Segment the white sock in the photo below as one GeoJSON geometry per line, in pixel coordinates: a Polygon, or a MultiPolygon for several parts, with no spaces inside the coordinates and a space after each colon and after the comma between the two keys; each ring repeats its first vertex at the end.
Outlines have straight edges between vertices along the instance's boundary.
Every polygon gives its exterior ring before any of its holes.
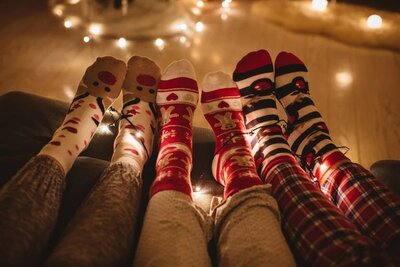
{"type": "Polygon", "coordinates": [[[151,155],[156,124],[155,115],[155,104],[156,92],[161,75],[159,66],[148,58],[135,56],[129,60],[127,73],[123,87],[123,106],[122,113],[129,116],[120,121],[119,132],[114,144],[114,153],[111,162],[126,162],[137,166],[141,171],[145,163],[151,155]]]}
{"type": "Polygon", "coordinates": [[[125,63],[112,57],[101,57],[96,60],[86,71],[79,85],[76,95],[71,104],[68,112],[62,124],[55,132],[51,140],[39,153],[39,155],[47,155],[53,158],[59,162],[65,172],[68,172],[76,158],[89,144],[97,128],[103,117],[104,113],[117,97],[120,93],[122,84],[126,73],[126,67],[125,63]]]}

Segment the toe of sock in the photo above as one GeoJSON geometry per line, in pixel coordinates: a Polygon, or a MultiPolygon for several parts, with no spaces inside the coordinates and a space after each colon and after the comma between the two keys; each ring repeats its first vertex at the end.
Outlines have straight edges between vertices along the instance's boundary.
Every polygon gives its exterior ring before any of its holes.
{"type": "Polygon", "coordinates": [[[92,95],[97,97],[115,99],[120,93],[123,82],[125,77],[126,71],[126,66],[125,62],[110,56],[104,57],[98,57],[92,65],[88,67],[82,79],[82,81],[86,88],[86,91],[92,95]]]}
{"type": "Polygon", "coordinates": [[[240,94],[235,82],[233,82],[231,77],[226,73],[219,71],[217,72],[207,73],[204,78],[202,85],[201,106],[204,114],[216,112],[221,112],[231,110],[241,110],[240,94]]]}
{"type": "Polygon", "coordinates": [[[208,92],[213,91],[217,89],[228,88],[232,88],[236,87],[236,85],[228,74],[221,71],[216,71],[218,72],[211,72],[206,74],[203,80],[202,87],[203,92],[208,92]]]}
{"type": "Polygon", "coordinates": [[[196,106],[198,102],[199,95],[197,82],[195,73],[193,65],[187,60],[183,59],[184,60],[175,61],[170,64],[166,69],[164,73],[161,78],[157,91],[156,102],[158,105],[169,104],[186,104],[196,106]]]}
{"type": "Polygon", "coordinates": [[[156,63],[152,60],[146,57],[138,56],[135,55],[130,58],[127,65],[128,65],[128,69],[134,67],[145,67],[147,68],[148,66],[154,69],[154,70],[158,70],[159,69],[156,63]]]}
{"type": "Polygon", "coordinates": [[[283,51],[281,52],[280,52],[276,58],[275,63],[275,67],[276,69],[291,65],[304,65],[304,64],[298,57],[293,54],[288,52],[283,51]]]}
{"type": "Polygon", "coordinates": [[[123,86],[124,90],[124,102],[135,97],[148,102],[154,102],[156,95],[156,90],[161,76],[161,72],[159,66],[153,61],[146,57],[134,56],[129,59],[128,64],[127,72],[123,86]]]}
{"type": "Polygon", "coordinates": [[[180,59],[182,60],[175,61],[173,62],[166,68],[162,77],[163,80],[168,80],[181,77],[189,78],[195,80],[196,76],[194,68],[190,61],[189,61],[185,59],[180,59]]]}
{"type": "Polygon", "coordinates": [[[238,62],[234,71],[233,78],[234,82],[242,79],[242,75],[244,74],[263,67],[267,65],[271,65],[272,63],[271,57],[267,50],[262,49],[260,50],[251,52],[246,55],[238,62]]]}

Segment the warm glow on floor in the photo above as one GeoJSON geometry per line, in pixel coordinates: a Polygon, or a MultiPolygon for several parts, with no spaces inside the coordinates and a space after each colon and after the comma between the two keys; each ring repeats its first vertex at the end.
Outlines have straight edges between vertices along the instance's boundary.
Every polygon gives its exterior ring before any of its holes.
{"type": "Polygon", "coordinates": [[[340,71],[342,72],[338,72],[335,76],[336,81],[339,87],[344,88],[342,89],[347,88],[352,84],[353,80],[353,78],[350,72],[346,71],[340,71]]]}

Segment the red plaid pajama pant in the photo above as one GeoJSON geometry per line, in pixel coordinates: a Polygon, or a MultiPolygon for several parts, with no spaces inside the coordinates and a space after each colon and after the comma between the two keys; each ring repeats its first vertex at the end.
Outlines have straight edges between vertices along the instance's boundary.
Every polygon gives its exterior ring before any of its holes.
{"type": "Polygon", "coordinates": [[[354,223],[345,216],[342,211],[331,202],[312,181],[299,165],[293,162],[285,162],[278,165],[271,170],[265,181],[272,184],[272,193],[278,203],[283,219],[283,231],[299,265],[314,266],[389,266],[392,260],[383,249],[376,245],[369,237],[362,235],[354,223]]]}
{"type": "Polygon", "coordinates": [[[362,233],[372,239],[374,243],[379,245],[394,252],[400,253],[400,198],[392,192],[369,172],[360,165],[350,162],[346,162],[331,171],[322,185],[321,189],[332,202],[353,222],[362,233]]]}

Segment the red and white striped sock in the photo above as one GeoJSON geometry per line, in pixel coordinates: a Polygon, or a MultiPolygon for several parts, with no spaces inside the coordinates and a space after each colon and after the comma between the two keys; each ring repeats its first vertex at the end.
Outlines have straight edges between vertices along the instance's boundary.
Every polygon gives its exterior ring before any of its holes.
{"type": "Polygon", "coordinates": [[[340,163],[348,160],[332,141],[327,127],[320,113],[316,107],[310,96],[309,87],[307,79],[307,69],[303,62],[293,54],[285,52],[281,52],[277,57],[275,61],[275,67],[276,95],[285,110],[288,117],[288,128],[285,134],[293,152],[301,157],[301,163],[304,168],[311,171],[314,176],[320,181],[328,169],[340,163]]]}
{"type": "Polygon", "coordinates": [[[58,161],[63,168],[65,172],[68,172],[76,158],[88,145],[92,138],[107,109],[114,101],[120,93],[126,72],[126,64],[123,62],[112,57],[101,57],[96,60],[86,71],[80,83],[76,94],[71,104],[68,112],[62,124],[55,132],[51,140],[39,153],[39,155],[47,155],[58,161]]]}
{"type": "Polygon", "coordinates": [[[119,132],[114,143],[114,152],[110,163],[121,162],[125,162],[137,166],[138,170],[142,170],[145,163],[151,155],[155,129],[155,106],[156,92],[161,76],[160,70],[156,63],[149,59],[144,57],[134,56],[128,62],[128,67],[127,72],[123,86],[123,105],[122,114],[128,117],[121,120],[119,126],[119,132]]]}
{"type": "Polygon", "coordinates": [[[196,79],[194,69],[190,62],[186,60],[172,62],[167,68],[161,78],[157,93],[156,102],[159,115],[159,152],[156,165],[156,178],[152,186],[150,194],[152,196],[158,192],[166,190],[175,190],[191,196],[192,190],[190,179],[190,174],[192,167],[192,128],[193,114],[198,102],[198,88],[196,79]]]}
{"type": "Polygon", "coordinates": [[[257,167],[258,172],[264,180],[267,178],[270,171],[277,163],[290,161],[297,162],[288,144],[283,135],[280,125],[277,125],[279,118],[276,105],[274,75],[273,65],[269,53],[265,50],[258,50],[247,54],[238,62],[233,74],[233,78],[240,90],[242,105],[246,128],[252,131],[250,139],[250,143],[252,147],[252,151],[257,167]]]}
{"type": "Polygon", "coordinates": [[[234,83],[228,74],[222,72],[208,73],[204,78],[201,101],[203,113],[206,119],[212,128],[216,138],[215,154],[212,165],[213,175],[218,182],[225,186],[224,195],[224,199],[243,189],[256,185],[261,185],[262,181],[257,174],[255,167],[255,163],[250,150],[250,146],[245,137],[246,129],[244,125],[239,90],[234,83]]]}

